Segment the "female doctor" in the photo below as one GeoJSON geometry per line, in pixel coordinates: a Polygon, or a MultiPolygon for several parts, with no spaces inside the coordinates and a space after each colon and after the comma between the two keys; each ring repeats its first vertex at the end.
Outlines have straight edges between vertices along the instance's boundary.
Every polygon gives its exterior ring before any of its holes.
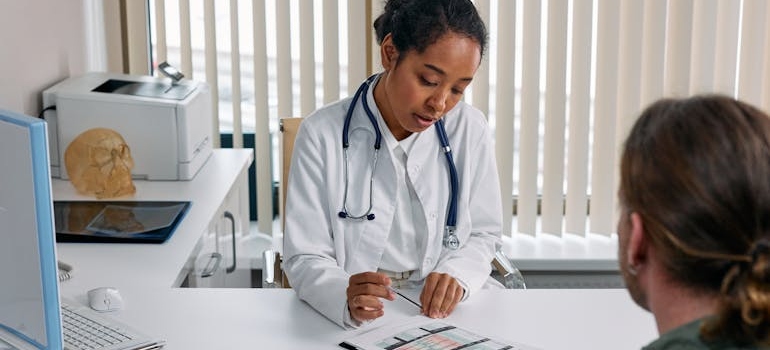
{"type": "Polygon", "coordinates": [[[470,0],[390,0],[374,25],[379,43],[383,71],[364,82],[354,96],[323,107],[304,119],[296,137],[288,181],[283,266],[292,286],[299,296],[326,317],[343,327],[357,327],[384,314],[382,299],[392,300],[396,297],[390,287],[422,286],[420,297],[423,314],[435,318],[447,317],[460,301],[470,297],[490,280],[491,262],[500,240],[502,221],[500,190],[490,131],[482,113],[461,100],[480,63],[486,43],[486,28],[470,0]]]}

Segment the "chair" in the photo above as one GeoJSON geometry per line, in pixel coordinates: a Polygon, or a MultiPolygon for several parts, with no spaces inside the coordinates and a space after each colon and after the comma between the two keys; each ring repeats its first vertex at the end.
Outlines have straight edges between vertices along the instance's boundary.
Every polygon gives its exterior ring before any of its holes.
{"type": "MultiPolygon", "coordinates": [[[[302,118],[296,117],[291,118],[281,118],[279,125],[279,129],[281,133],[280,147],[281,149],[281,175],[279,205],[279,212],[281,220],[281,231],[285,232],[285,205],[287,189],[289,170],[294,143],[302,118]]],[[[280,287],[281,288],[291,288],[288,279],[283,271],[281,266],[282,260],[281,254],[277,251],[271,249],[263,252],[264,264],[265,268],[264,273],[263,286],[270,288],[280,287]]]]}
{"type": "Polygon", "coordinates": [[[492,261],[493,269],[491,276],[497,280],[507,288],[505,289],[526,289],[525,280],[519,269],[518,269],[510,258],[509,259],[502,250],[498,249],[496,252],[495,257],[492,261]]]}
{"type": "MultiPolygon", "coordinates": [[[[281,221],[281,228],[284,232],[285,220],[285,204],[289,170],[294,143],[302,118],[284,118],[280,120],[281,142],[281,176],[279,204],[281,221]]],[[[492,262],[493,270],[491,275],[508,289],[526,289],[524,278],[511,259],[506,256],[503,251],[498,249],[492,262]]],[[[264,275],[263,286],[267,288],[290,288],[289,282],[281,266],[282,260],[281,253],[271,249],[263,252],[264,262],[264,275]]]]}

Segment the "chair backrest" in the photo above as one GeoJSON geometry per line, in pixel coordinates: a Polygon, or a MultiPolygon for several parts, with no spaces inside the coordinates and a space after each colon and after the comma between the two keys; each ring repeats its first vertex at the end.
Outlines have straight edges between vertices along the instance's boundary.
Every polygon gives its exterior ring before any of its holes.
{"type": "Polygon", "coordinates": [[[296,117],[291,118],[282,118],[280,122],[281,140],[280,144],[281,150],[281,170],[280,195],[279,211],[281,219],[281,231],[284,232],[285,222],[285,204],[288,185],[288,178],[295,138],[301,122],[304,118],[296,117]]]}
{"type": "MultiPolygon", "coordinates": [[[[302,118],[296,117],[290,118],[282,118],[280,121],[280,130],[281,174],[279,204],[279,212],[281,220],[281,231],[285,235],[285,209],[286,197],[288,189],[288,179],[294,143],[302,118]]],[[[290,288],[289,281],[282,268],[282,255],[275,250],[271,249],[263,253],[265,265],[264,285],[268,287],[277,287],[290,288]],[[272,269],[268,268],[272,265],[272,269]]]]}

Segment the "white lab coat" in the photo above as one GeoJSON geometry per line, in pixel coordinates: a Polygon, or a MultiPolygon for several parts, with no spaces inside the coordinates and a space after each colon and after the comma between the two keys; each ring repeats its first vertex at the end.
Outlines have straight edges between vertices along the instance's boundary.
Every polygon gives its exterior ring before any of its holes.
{"type": "MultiPolygon", "coordinates": [[[[304,119],[296,137],[292,158],[287,193],[283,267],[292,286],[300,297],[325,316],[343,327],[346,308],[346,290],[350,276],[358,272],[377,271],[394,216],[397,179],[391,153],[383,139],[374,176],[372,221],[339,218],[345,190],[342,133],[344,119],[352,98],[347,98],[319,109],[304,119]]],[[[428,228],[421,251],[421,265],[415,278],[422,280],[431,272],[449,273],[467,287],[466,298],[470,297],[486,283],[491,271],[490,263],[499,244],[502,226],[501,198],[493,144],[488,126],[482,112],[461,101],[445,117],[446,127],[459,177],[459,195],[457,213],[457,234],[462,246],[455,251],[444,248],[442,244],[450,192],[448,166],[433,125],[422,133],[413,146],[406,167],[422,208],[428,228]]],[[[358,100],[349,128],[349,184],[347,206],[352,215],[361,215],[369,206],[369,187],[375,135],[374,129],[358,100]]],[[[371,88],[365,97],[374,113],[378,113],[371,88]]]]}

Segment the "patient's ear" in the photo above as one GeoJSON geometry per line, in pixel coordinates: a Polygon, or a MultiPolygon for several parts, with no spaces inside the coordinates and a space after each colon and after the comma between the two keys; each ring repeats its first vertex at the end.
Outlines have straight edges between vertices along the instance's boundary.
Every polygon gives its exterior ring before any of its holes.
{"type": "Polygon", "coordinates": [[[638,269],[644,266],[647,262],[648,257],[649,241],[641,216],[635,212],[630,213],[630,223],[631,229],[630,229],[627,255],[629,260],[628,262],[629,266],[635,269],[638,269]]]}

